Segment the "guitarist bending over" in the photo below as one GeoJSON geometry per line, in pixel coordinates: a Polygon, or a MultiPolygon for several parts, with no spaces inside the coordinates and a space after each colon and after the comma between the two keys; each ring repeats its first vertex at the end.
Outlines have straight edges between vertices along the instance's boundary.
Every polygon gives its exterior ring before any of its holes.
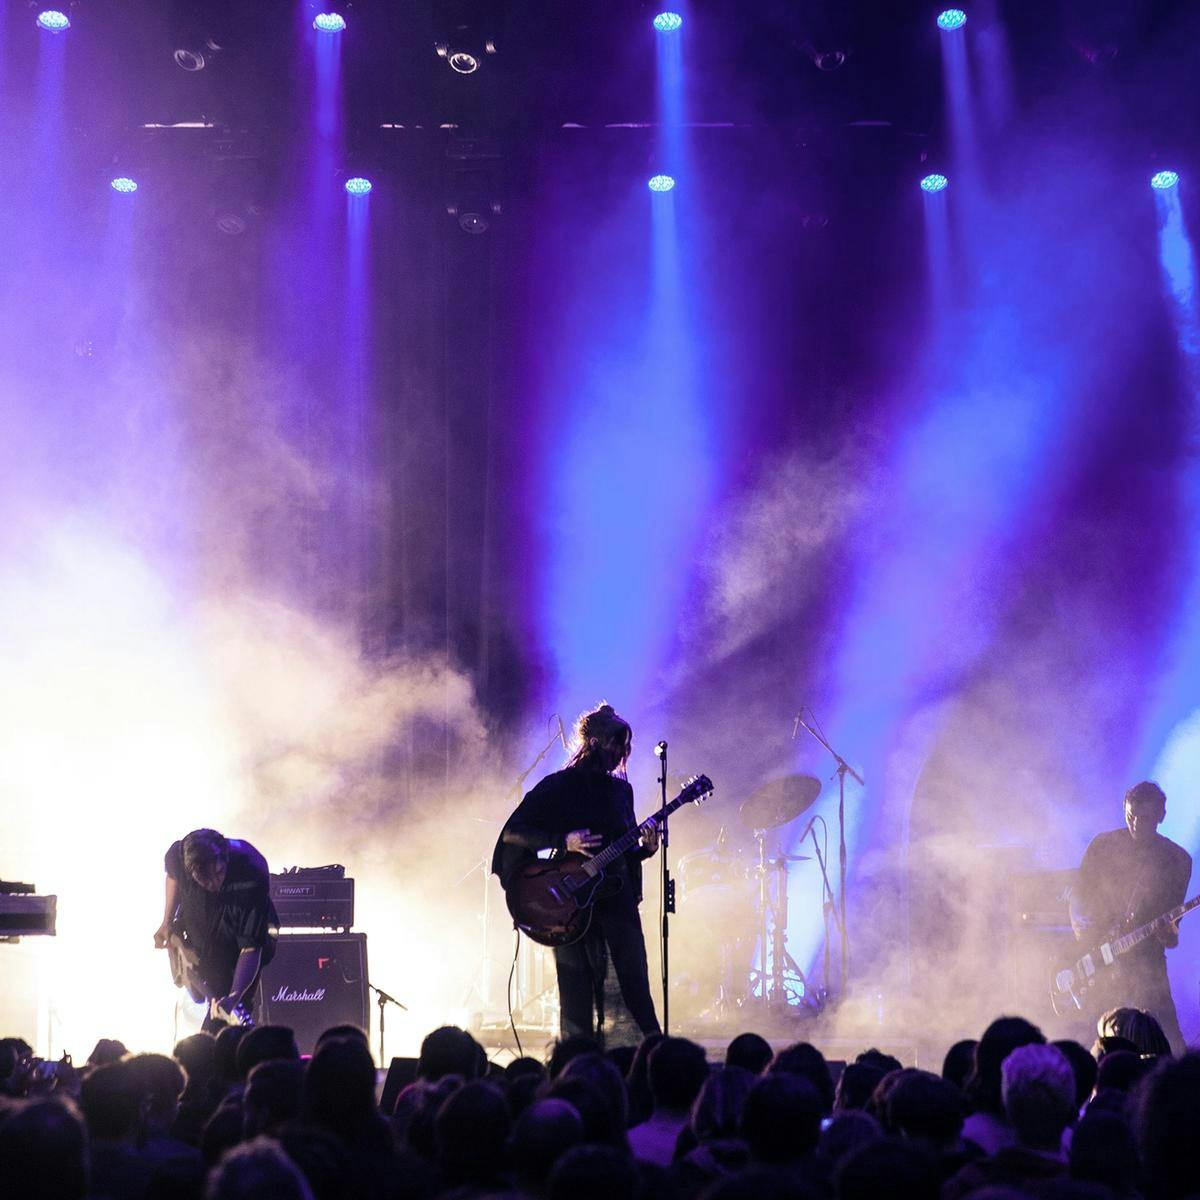
{"type": "MultiPolygon", "coordinates": [[[[1188,852],[1156,831],[1166,814],[1166,795],[1155,782],[1141,782],[1128,789],[1124,799],[1125,828],[1099,834],[1087,847],[1071,899],[1071,923],[1078,941],[1092,944],[1115,932],[1135,928],[1184,903],[1193,863],[1188,852]]],[[[1099,1011],[1118,1005],[1144,1009],[1156,1017],[1177,1054],[1185,1048],[1168,979],[1165,950],[1178,944],[1178,925],[1167,923],[1155,935],[1147,938],[1119,959],[1111,992],[1098,995],[1099,1011]]]]}
{"type": "MultiPolygon", "coordinates": [[[[632,728],[606,703],[580,717],[574,730],[579,745],[566,768],[544,778],[527,794],[505,824],[495,849],[492,868],[506,888],[514,872],[544,850],[592,855],[636,825],[632,788],[623,774],[632,746],[632,728]]],[[[590,928],[578,942],[554,947],[563,1036],[593,1035],[604,1027],[604,986],[610,957],[624,1003],[643,1035],[661,1032],[649,986],[645,944],[639,911],[642,889],[642,861],[657,852],[657,830],[643,835],[638,848],[617,859],[608,869],[596,901],[590,928]]]]}
{"type": "Polygon", "coordinates": [[[212,829],[198,829],[172,844],[165,856],[165,900],[163,922],[153,936],[156,948],[165,948],[170,943],[185,963],[179,985],[187,987],[195,1000],[211,1002],[203,1029],[219,1028],[223,1021],[238,1019],[235,1010],[248,1014],[253,1002],[253,991],[261,970],[274,956],[278,918],[269,894],[268,866],[262,855],[248,842],[227,838],[212,829]]]}

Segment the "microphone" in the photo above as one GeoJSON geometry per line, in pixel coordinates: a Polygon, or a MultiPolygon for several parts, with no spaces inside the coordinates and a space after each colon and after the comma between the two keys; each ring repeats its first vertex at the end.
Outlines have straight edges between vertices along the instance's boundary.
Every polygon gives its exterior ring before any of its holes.
{"type": "Polygon", "coordinates": [[[655,756],[661,759],[666,756],[667,748],[667,742],[663,740],[657,743],[654,748],[654,752],[655,756]]]}
{"type": "Polygon", "coordinates": [[[793,729],[791,736],[791,740],[795,740],[798,734],[799,729],[802,722],[802,714],[803,710],[796,713],[793,729]]]}
{"type": "Polygon", "coordinates": [[[559,714],[555,714],[557,721],[559,734],[564,750],[569,753],[569,746],[561,716],[559,714]]]}

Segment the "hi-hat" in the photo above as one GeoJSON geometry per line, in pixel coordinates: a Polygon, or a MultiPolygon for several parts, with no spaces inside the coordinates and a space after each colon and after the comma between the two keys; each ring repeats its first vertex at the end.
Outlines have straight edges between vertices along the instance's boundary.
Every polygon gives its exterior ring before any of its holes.
{"type": "Polygon", "coordinates": [[[821,790],[821,782],[813,776],[796,774],[776,779],[761,786],[742,803],[739,810],[739,818],[743,825],[753,830],[773,828],[786,824],[808,809],[816,800],[821,790]]]}

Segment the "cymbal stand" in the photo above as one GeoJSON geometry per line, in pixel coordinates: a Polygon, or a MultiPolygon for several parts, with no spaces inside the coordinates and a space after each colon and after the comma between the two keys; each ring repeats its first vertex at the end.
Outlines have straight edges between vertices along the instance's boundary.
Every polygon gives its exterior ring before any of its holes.
{"type": "Polygon", "coordinates": [[[837,763],[837,773],[839,781],[839,896],[837,908],[840,933],[840,970],[839,991],[841,996],[845,997],[849,968],[849,944],[846,905],[847,852],[845,833],[845,778],[848,773],[862,786],[866,786],[862,776],[852,768],[832,746],[823,735],[806,723],[801,712],[797,717],[797,725],[803,728],[822,746],[827,750],[837,763]]]}
{"type": "Polygon", "coordinates": [[[759,846],[760,954],[758,977],[762,1007],[769,1009],[792,1008],[788,997],[789,975],[798,983],[803,1006],[818,1012],[824,1006],[819,997],[815,998],[805,973],[787,949],[788,858],[778,847],[774,861],[766,858],[766,830],[758,830],[753,834],[759,846]],[[775,872],[777,881],[773,895],[768,887],[767,878],[769,870],[775,872]]]}

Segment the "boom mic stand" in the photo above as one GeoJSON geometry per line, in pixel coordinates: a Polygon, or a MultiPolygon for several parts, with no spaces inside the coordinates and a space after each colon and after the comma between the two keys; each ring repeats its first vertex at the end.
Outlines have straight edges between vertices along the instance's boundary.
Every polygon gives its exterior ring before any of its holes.
{"type": "MultiPolygon", "coordinates": [[[[661,935],[661,958],[663,998],[663,1034],[669,1033],[669,916],[675,912],[675,883],[670,874],[668,860],[669,832],[669,817],[664,814],[660,827],[662,916],[661,935]]],[[[661,769],[659,780],[661,796],[661,808],[665,809],[667,805],[667,743],[664,739],[656,744],[653,752],[660,759],[661,769]]]]}
{"type": "Polygon", "coordinates": [[[406,1006],[384,990],[379,988],[368,980],[367,985],[370,990],[376,993],[379,1015],[379,1038],[380,1066],[386,1068],[388,1061],[385,1054],[385,1013],[386,1005],[391,1003],[403,1011],[409,1011],[406,1006]]]}
{"type": "Polygon", "coordinates": [[[832,746],[824,736],[804,721],[803,710],[797,714],[793,737],[797,728],[803,728],[836,760],[839,783],[839,898],[837,907],[839,928],[841,933],[839,986],[841,997],[845,998],[848,975],[849,955],[848,929],[846,902],[847,853],[845,834],[845,778],[848,773],[862,786],[866,786],[862,776],[852,768],[832,746]]]}

